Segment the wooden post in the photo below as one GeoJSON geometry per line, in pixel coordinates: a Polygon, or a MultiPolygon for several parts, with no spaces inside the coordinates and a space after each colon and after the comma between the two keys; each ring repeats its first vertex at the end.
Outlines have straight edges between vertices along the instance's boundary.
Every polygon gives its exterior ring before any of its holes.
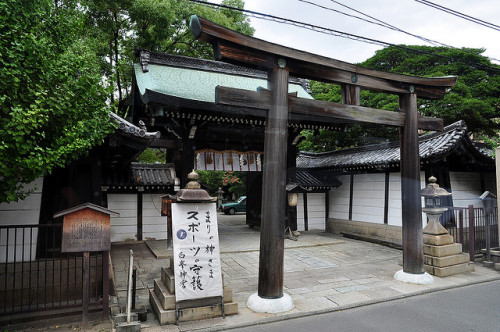
{"type": "Polygon", "coordinates": [[[89,282],[90,284],[89,275],[90,268],[89,259],[89,252],[87,251],[83,253],[83,266],[82,285],[83,283],[82,290],[82,324],[85,330],[87,328],[88,322],[89,300],[89,282]]]}
{"type": "MultiPolygon", "coordinates": [[[[498,146],[495,151],[495,156],[496,176],[496,188],[497,201],[500,194],[500,149],[498,146]]],[[[497,211],[498,236],[499,244],[500,246],[500,211],[497,211]]],[[[497,202],[497,206],[499,206],[498,204],[498,200],[497,202]]]]}
{"type": "Polygon", "coordinates": [[[286,177],[288,118],[288,87],[289,71],[283,66],[272,68],[269,73],[269,87],[271,91],[271,103],[265,129],[264,150],[262,205],[262,214],[260,244],[258,296],[262,298],[279,298],[283,296],[284,243],[286,188],[286,177]]]}
{"type": "MultiPolygon", "coordinates": [[[[293,183],[297,182],[296,175],[296,166],[297,150],[296,145],[293,144],[294,136],[292,132],[289,132],[287,152],[287,183],[293,183]]],[[[290,207],[288,203],[286,203],[287,217],[288,221],[287,226],[293,231],[297,230],[297,211],[296,207],[290,207]]]]}
{"type": "Polygon", "coordinates": [[[143,192],[144,188],[143,187],[139,187],[139,189],[137,193],[137,240],[142,242],[143,238],[143,192]]]}
{"type": "Polygon", "coordinates": [[[329,212],[329,191],[327,188],[327,191],[325,193],[325,230],[329,229],[328,228],[329,212]]]}
{"type": "Polygon", "coordinates": [[[423,237],[420,186],[420,163],[418,133],[417,104],[417,95],[413,94],[408,94],[400,95],[400,105],[401,111],[406,113],[406,125],[400,130],[401,176],[402,200],[402,234],[403,256],[403,271],[407,273],[416,274],[424,274],[423,237]]]}
{"type": "Polygon", "coordinates": [[[103,251],[102,253],[103,265],[103,311],[102,320],[107,320],[109,317],[109,255],[110,251],[103,251]]]}
{"type": "Polygon", "coordinates": [[[307,192],[304,192],[303,195],[304,213],[304,231],[308,231],[308,205],[307,196],[307,192]]]}
{"type": "Polygon", "coordinates": [[[469,228],[469,247],[470,261],[474,262],[475,260],[475,220],[474,209],[473,205],[469,205],[468,208],[469,228]]]}

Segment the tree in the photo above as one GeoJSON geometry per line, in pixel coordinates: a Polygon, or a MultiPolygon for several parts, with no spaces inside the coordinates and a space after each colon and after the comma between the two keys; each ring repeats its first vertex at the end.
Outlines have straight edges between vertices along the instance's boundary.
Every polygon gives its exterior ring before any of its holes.
{"type": "MultiPolygon", "coordinates": [[[[498,119],[500,115],[500,66],[491,63],[489,59],[481,55],[485,50],[467,48],[457,49],[444,47],[410,46],[401,45],[402,47],[388,47],[381,50],[360,65],[371,69],[402,74],[428,77],[435,76],[457,75],[458,79],[456,84],[445,96],[442,100],[426,100],[419,98],[418,111],[424,115],[443,118],[445,125],[464,119],[469,129],[475,136],[494,146],[498,145],[497,133],[500,128],[500,123],[498,119]],[[415,49],[420,52],[411,51],[407,48],[415,49]]],[[[379,126],[357,124],[348,129],[347,134],[328,132],[321,132],[319,136],[315,136],[310,132],[305,133],[311,137],[302,143],[300,147],[312,151],[320,151],[331,150],[354,145],[361,145],[367,142],[379,142],[388,139],[393,140],[398,138],[398,131],[394,128],[379,126]]],[[[361,90],[361,105],[386,110],[398,110],[398,99],[396,95],[385,94],[361,90]]],[[[315,81],[312,85],[313,95],[316,99],[335,101],[340,100],[340,87],[315,81]]]]}
{"type": "Polygon", "coordinates": [[[16,201],[25,197],[30,192],[23,187],[40,176],[51,172],[54,167],[66,165],[102,141],[111,128],[109,113],[110,109],[106,102],[109,92],[105,89],[94,47],[94,41],[86,36],[82,7],[70,0],[66,1],[35,0],[29,1],[8,0],[0,2],[0,149],[0,202],[16,201]]]}
{"type": "MultiPolygon", "coordinates": [[[[199,4],[175,0],[88,0],[88,26],[99,43],[99,54],[102,58],[102,71],[113,81],[114,93],[109,97],[118,104],[125,100],[129,95],[131,86],[134,55],[135,48],[142,48],[154,51],[197,57],[212,58],[212,48],[208,44],[200,42],[194,39],[189,28],[189,20],[191,15],[195,14],[237,31],[252,35],[254,30],[250,25],[248,18],[243,14],[222,8],[216,9],[199,4]]],[[[223,0],[222,4],[239,8],[243,8],[244,4],[243,0],[223,0]]]]}
{"type": "Polygon", "coordinates": [[[237,194],[238,195],[243,195],[246,191],[246,181],[247,177],[246,172],[226,171],[207,171],[199,170],[195,172],[199,173],[199,182],[205,185],[208,189],[209,195],[215,196],[219,187],[225,188],[228,192],[237,194]]]}

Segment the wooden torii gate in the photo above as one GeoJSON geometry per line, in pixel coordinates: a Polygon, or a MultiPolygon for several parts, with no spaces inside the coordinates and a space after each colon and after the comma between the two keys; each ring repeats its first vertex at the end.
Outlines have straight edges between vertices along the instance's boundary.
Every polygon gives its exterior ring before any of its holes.
{"type": "Polygon", "coordinates": [[[218,87],[216,94],[216,103],[220,104],[264,109],[268,110],[264,142],[263,187],[262,198],[262,218],[260,242],[259,275],[258,296],[264,299],[277,299],[283,296],[284,227],[285,222],[287,141],[287,126],[289,112],[341,119],[351,122],[356,121],[396,126],[400,128],[402,205],[403,272],[416,275],[424,273],[422,222],[420,190],[420,168],[418,136],[418,129],[431,130],[443,130],[443,120],[418,115],[417,109],[417,96],[429,99],[442,99],[447,89],[455,84],[456,76],[432,78],[415,77],[371,70],[344,62],[285,47],[241,34],[199,17],[192,15],[190,25],[195,38],[212,44],[216,60],[268,71],[268,89],[252,91],[223,87],[218,87]],[[288,94],[288,81],[290,73],[298,77],[341,84],[343,104],[305,99],[288,94]],[[400,113],[359,106],[359,94],[360,88],[399,95],[400,113]]]}

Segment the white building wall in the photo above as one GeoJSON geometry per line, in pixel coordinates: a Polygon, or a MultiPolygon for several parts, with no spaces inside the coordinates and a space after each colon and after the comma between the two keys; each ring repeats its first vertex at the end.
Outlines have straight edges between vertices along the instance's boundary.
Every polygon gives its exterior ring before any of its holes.
{"type": "MultiPolygon", "coordinates": [[[[307,195],[308,223],[308,230],[325,230],[325,219],[326,215],[325,206],[325,193],[308,193],[307,195]]],[[[304,214],[304,206],[303,195],[304,194],[300,193],[297,208],[297,226],[299,231],[305,231],[304,214]]]]}
{"type": "Polygon", "coordinates": [[[353,197],[352,220],[383,224],[384,220],[385,178],[385,173],[374,173],[372,174],[358,174],[354,175],[353,186],[353,197]]]}
{"type": "MultiPolygon", "coordinates": [[[[353,197],[352,220],[357,221],[370,222],[379,224],[383,224],[384,220],[385,180],[385,173],[373,173],[371,174],[358,174],[354,175],[353,184],[353,197]]],[[[349,212],[350,176],[345,175],[338,178],[342,182],[341,186],[330,191],[329,218],[348,220],[349,212]]],[[[390,173],[389,178],[388,225],[398,226],[402,226],[401,193],[401,176],[399,172],[397,173],[390,173]]],[[[422,171],[420,175],[421,179],[420,188],[425,187],[425,173],[422,171]]],[[[426,219],[422,219],[424,228],[426,219]]],[[[425,218],[424,212],[421,218],[425,218]]]]}
{"type": "MultiPolygon", "coordinates": [[[[41,204],[43,181],[43,177],[41,177],[25,187],[28,188],[35,188],[34,192],[24,200],[16,202],[6,203],[0,203],[0,226],[13,225],[25,225],[38,224],[41,204]]],[[[2,230],[0,236],[0,263],[12,262],[15,256],[18,261],[22,258],[26,261],[34,260],[36,256],[36,250],[38,229],[34,227],[32,232],[30,229],[18,230],[16,235],[14,228],[8,231],[9,244],[7,247],[7,230],[2,230]],[[17,244],[15,247],[13,242],[17,236],[17,244]],[[23,238],[25,244],[23,249],[23,238]]]]}
{"type": "Polygon", "coordinates": [[[167,217],[161,217],[161,197],[165,194],[155,194],[143,193],[143,240],[154,239],[158,240],[163,239],[167,239],[167,217]]]}
{"type": "Polygon", "coordinates": [[[401,194],[401,175],[398,171],[398,173],[390,173],[389,178],[389,191],[388,214],[388,224],[396,226],[402,226],[402,208],[401,203],[402,205],[401,194]]]}
{"type": "Polygon", "coordinates": [[[125,241],[130,239],[137,240],[137,194],[113,194],[109,193],[107,197],[108,199],[108,209],[115,212],[117,212],[121,215],[118,217],[111,217],[110,224],[111,242],[125,241]]]}
{"type": "Polygon", "coordinates": [[[338,187],[330,190],[329,197],[329,218],[342,219],[348,220],[349,216],[349,211],[350,189],[350,175],[344,175],[338,177],[342,184],[338,187]]]}
{"type": "MultiPolygon", "coordinates": [[[[454,207],[468,207],[468,205],[472,205],[475,207],[482,207],[483,205],[479,197],[483,193],[481,190],[481,182],[480,173],[462,172],[450,172],[450,181],[452,193],[454,207]]],[[[491,191],[494,193],[496,191],[491,191]]]]}

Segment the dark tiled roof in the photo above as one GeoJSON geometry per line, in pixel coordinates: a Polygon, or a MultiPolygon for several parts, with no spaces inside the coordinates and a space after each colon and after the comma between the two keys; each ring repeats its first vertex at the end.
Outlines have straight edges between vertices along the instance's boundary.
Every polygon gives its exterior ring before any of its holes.
{"type": "Polygon", "coordinates": [[[129,168],[121,171],[117,170],[110,170],[104,176],[103,182],[105,186],[114,188],[119,187],[128,187],[135,188],[140,186],[145,187],[173,187],[175,183],[175,172],[172,164],[149,164],[132,162],[129,168]]]}
{"type": "MultiPolygon", "coordinates": [[[[297,159],[297,168],[307,169],[322,168],[337,170],[351,170],[357,168],[377,168],[381,169],[398,166],[400,161],[400,153],[399,142],[392,142],[388,143],[364,146],[354,148],[322,153],[300,152],[297,159]]],[[[423,135],[419,137],[419,148],[421,161],[429,160],[443,157],[461,147],[467,149],[470,153],[482,158],[487,162],[493,162],[493,158],[489,155],[485,149],[479,149],[472,143],[467,134],[467,128],[464,121],[459,121],[455,123],[445,127],[443,132],[436,132],[429,134],[423,135]]]]}
{"type": "MultiPolygon", "coordinates": [[[[310,189],[329,189],[339,187],[341,183],[333,173],[325,171],[311,170],[300,170],[302,171],[297,171],[296,176],[297,183],[301,188],[309,190],[310,189]]],[[[289,189],[294,189],[293,187],[289,189]]]]}
{"type": "Polygon", "coordinates": [[[137,184],[143,186],[170,185],[174,185],[174,179],[173,166],[168,164],[152,164],[136,163],[132,163],[131,166],[132,174],[133,178],[137,184]]]}

